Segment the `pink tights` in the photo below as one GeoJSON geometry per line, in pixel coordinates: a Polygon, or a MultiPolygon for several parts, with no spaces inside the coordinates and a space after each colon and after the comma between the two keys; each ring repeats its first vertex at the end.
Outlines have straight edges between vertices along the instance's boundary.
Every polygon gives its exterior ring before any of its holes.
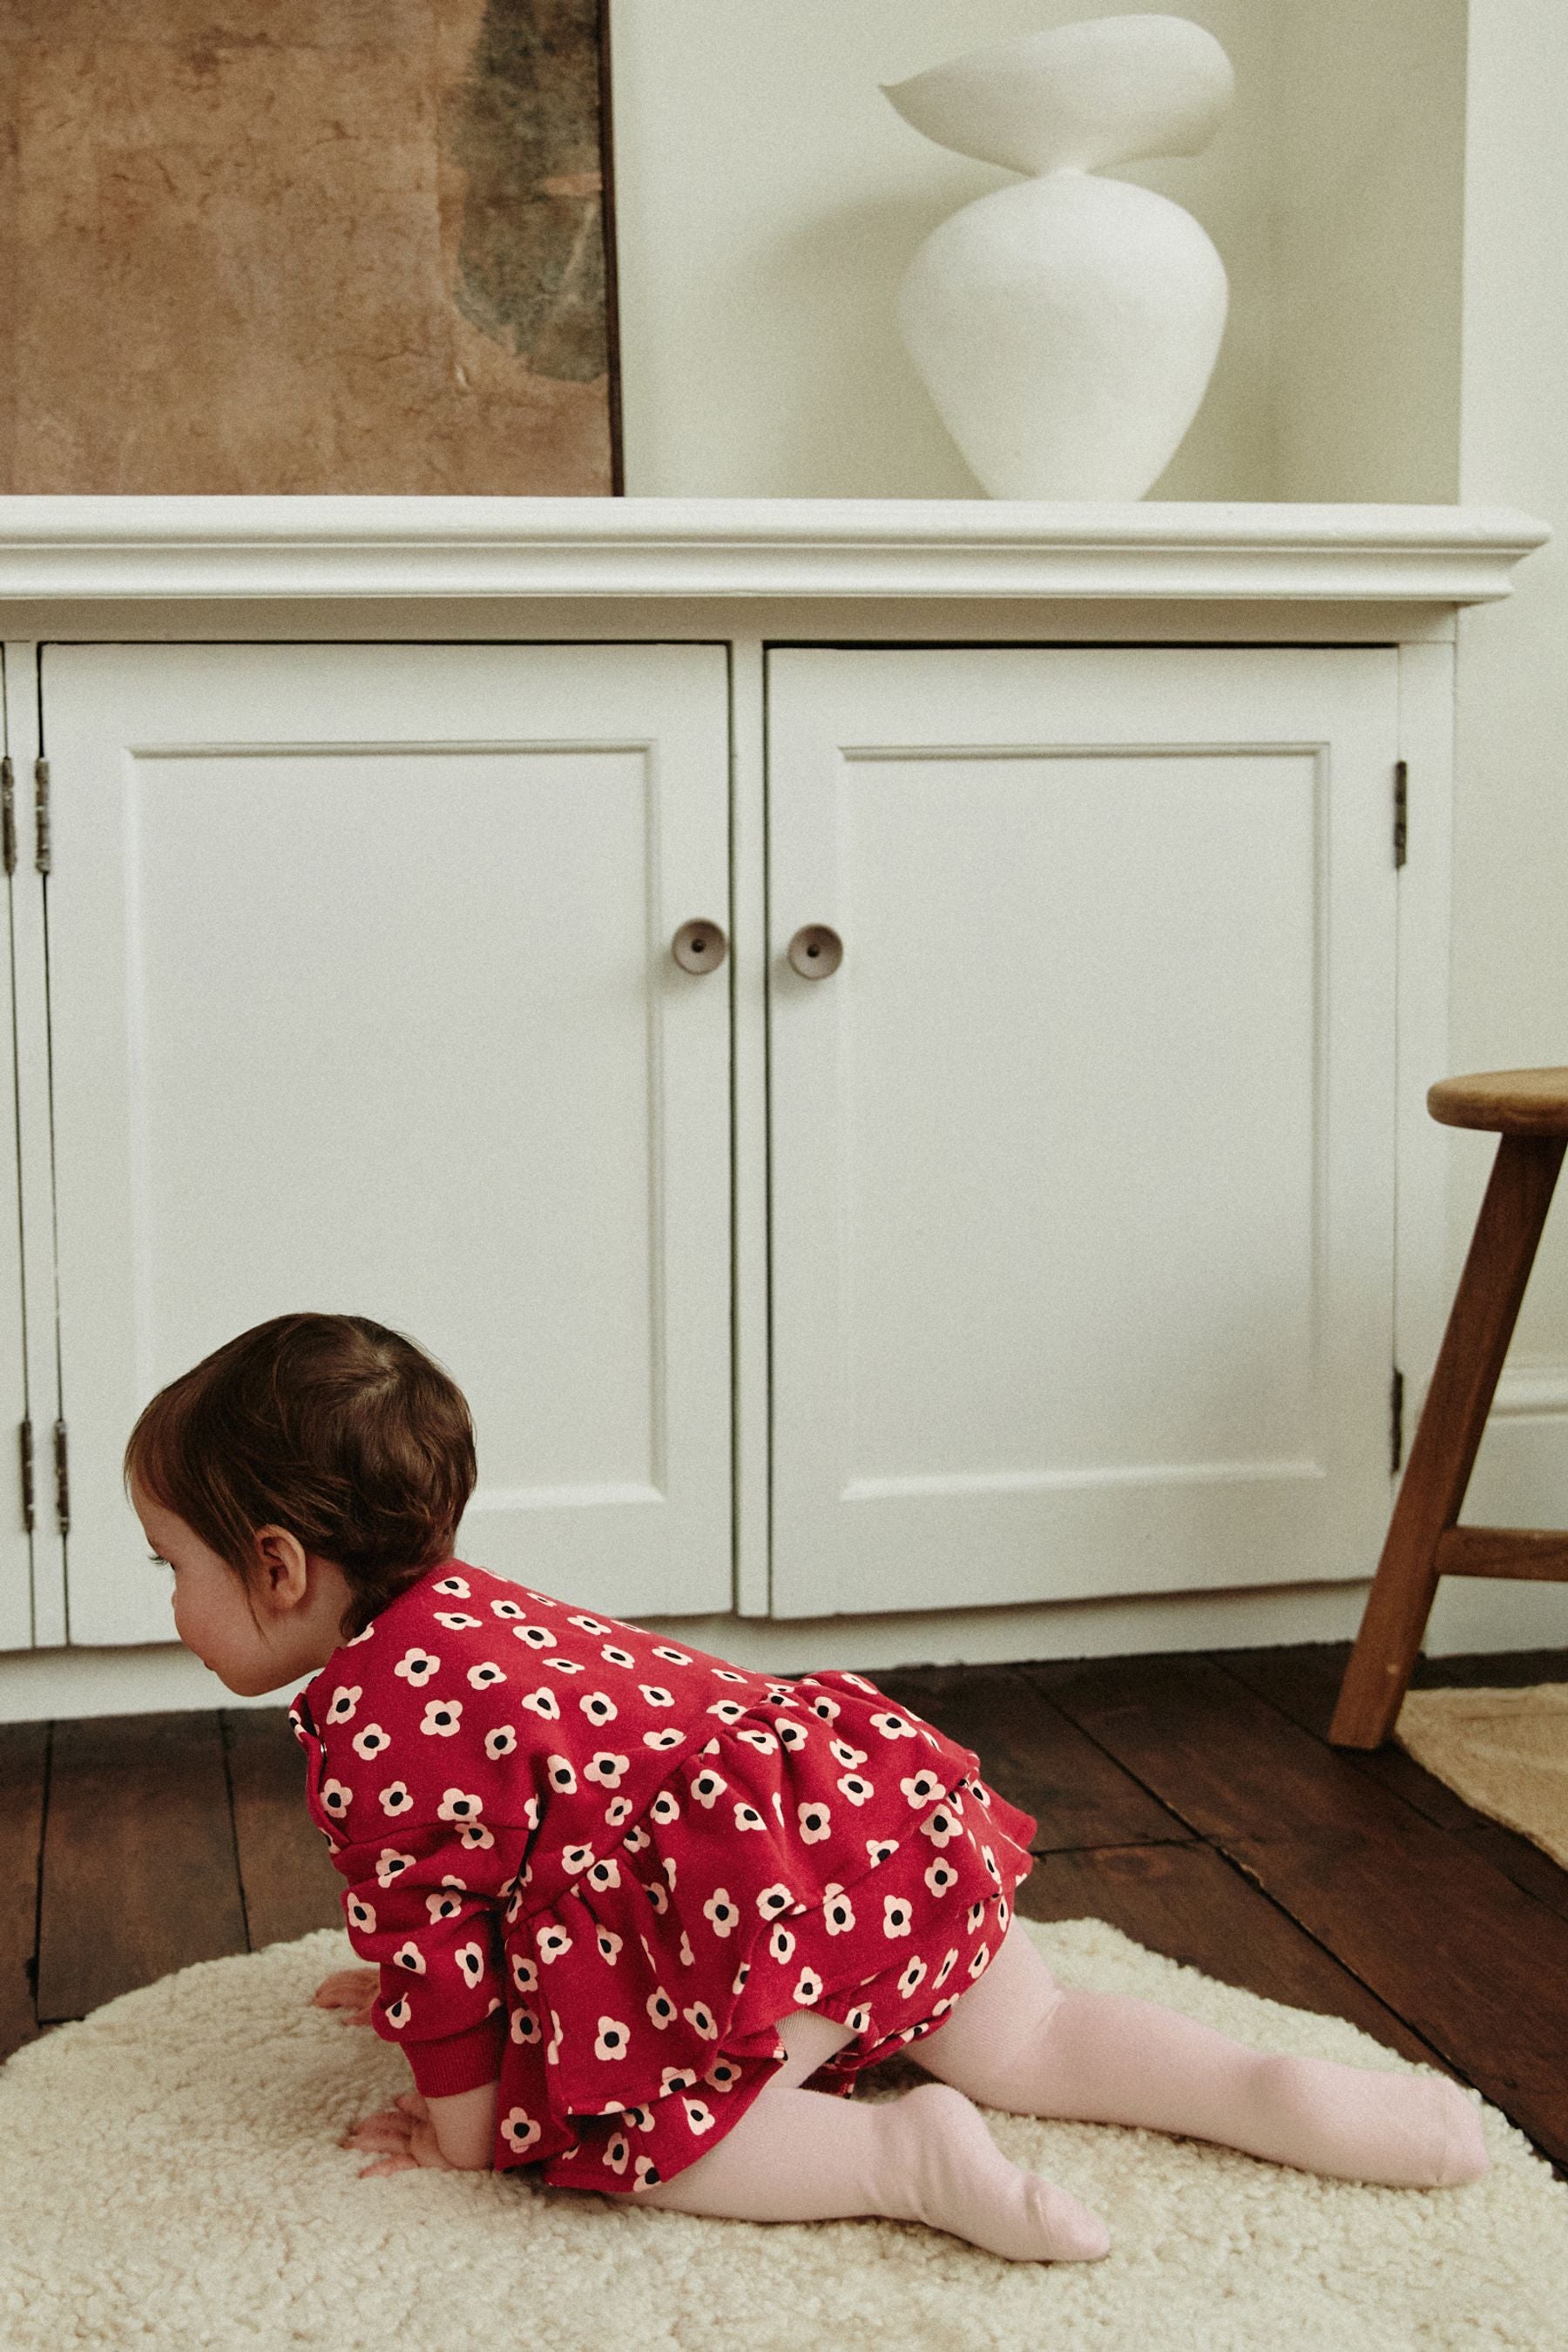
{"type": "Polygon", "coordinates": [[[1096,2259],[1110,2249],[1103,2221],[1069,2194],[1004,2158],[972,2100],[1006,2112],[1138,2126],[1216,2142],[1255,2157],[1331,2177],[1399,2186],[1453,2186],[1479,2178],[1488,2165],[1477,2107],[1452,2082],[1253,2052],[1181,2014],[1131,1997],[1063,1989],[1016,1919],[990,1965],[935,2031],[910,2047],[910,2055],[937,2079],[892,2100],[859,2103],[800,2087],[831,2053],[852,2038],[847,2030],[807,2010],[778,2021],[789,2058],[724,2139],[669,2181],[638,2195],[637,2202],[689,2213],[767,2221],[873,2215],[921,2221],[1015,2261],[1096,2259]]]}

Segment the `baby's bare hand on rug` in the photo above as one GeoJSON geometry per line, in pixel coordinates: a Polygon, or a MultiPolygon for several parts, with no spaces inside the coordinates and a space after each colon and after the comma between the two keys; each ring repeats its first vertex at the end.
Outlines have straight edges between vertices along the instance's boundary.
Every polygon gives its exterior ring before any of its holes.
{"type": "Polygon", "coordinates": [[[360,2179],[385,2176],[411,2168],[455,2169],[439,2149],[425,2101],[416,2091],[401,2095],[393,2108],[376,2112],[353,2126],[339,2145],[347,2147],[387,2151],[379,2161],[361,2170],[360,2179]]]}
{"type": "Polygon", "coordinates": [[[374,1968],[355,1968],[337,1971],[323,1980],[311,1997],[312,2004],[342,2011],[344,2024],[369,2026],[380,1985],[380,1971],[374,1968]]]}

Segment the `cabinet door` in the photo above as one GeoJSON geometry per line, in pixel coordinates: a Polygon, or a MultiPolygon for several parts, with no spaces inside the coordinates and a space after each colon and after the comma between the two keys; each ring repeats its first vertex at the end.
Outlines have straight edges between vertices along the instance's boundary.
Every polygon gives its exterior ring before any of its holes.
{"type": "MultiPolygon", "coordinates": [[[[16,1127],[16,1065],[15,898],[19,889],[39,887],[30,851],[24,855],[26,831],[20,803],[31,809],[31,792],[17,793],[10,727],[0,725],[0,754],[4,754],[5,923],[0,943],[0,1651],[30,1646],[34,1639],[31,1540],[24,1500],[23,1450],[29,1437],[37,1457],[33,1474],[40,1488],[47,1488],[53,1420],[52,1399],[30,1426],[28,1422],[22,1273],[19,1141],[16,1127]]],[[[10,697],[22,689],[0,650],[0,717],[11,719],[10,697]]]]}
{"type": "Polygon", "coordinates": [[[169,1595],[121,1490],[121,1455],[137,1410],[155,1390],[228,1338],[281,1311],[360,1312],[411,1335],[457,1378],[476,1418],[479,1482],[458,1538],[464,1557],[618,1614],[721,1610],[731,1602],[729,1300],[729,971],[693,975],[672,961],[671,935],[689,919],[728,919],[728,668],[721,646],[47,647],[42,695],[55,805],[49,940],[63,1394],[70,1457],[70,1639],[100,1644],[169,1638],[169,1595]]]}
{"type": "Polygon", "coordinates": [[[1395,887],[1390,819],[1397,709],[1392,649],[778,650],[769,676],[770,1028],[774,1609],[783,1617],[1362,1577],[1374,1563],[1389,1504],[1394,1219],[1395,887]],[[845,951],[831,977],[802,979],[784,960],[794,932],[831,925],[845,951]]]}

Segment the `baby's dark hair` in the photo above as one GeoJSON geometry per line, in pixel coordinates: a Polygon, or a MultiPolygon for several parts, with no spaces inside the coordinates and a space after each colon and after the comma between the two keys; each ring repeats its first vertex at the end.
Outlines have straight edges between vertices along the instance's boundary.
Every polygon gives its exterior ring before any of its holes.
{"type": "Polygon", "coordinates": [[[277,1317],[234,1338],[160,1391],[142,1411],[124,1451],[123,1481],[179,1517],[238,1575],[249,1596],[258,1563],[255,1537],[263,1525],[281,1525],[305,1549],[339,1566],[355,1598],[342,1627],[345,1639],[356,1633],[423,1572],[449,1556],[478,1472],[468,1402],[446,1371],[408,1338],[363,1317],[302,1312],[277,1317]]]}

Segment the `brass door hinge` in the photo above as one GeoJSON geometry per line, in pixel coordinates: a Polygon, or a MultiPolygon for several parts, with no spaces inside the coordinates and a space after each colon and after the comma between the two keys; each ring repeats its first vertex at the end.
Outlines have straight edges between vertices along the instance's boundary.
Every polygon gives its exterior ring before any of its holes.
{"type": "Polygon", "coordinates": [[[35,762],[36,812],[36,870],[46,875],[52,870],[50,828],[50,776],[48,760],[40,756],[35,762]]]}
{"type": "Polygon", "coordinates": [[[68,1472],[67,1451],[67,1423],[60,1418],[54,1425],[56,1486],[56,1502],[59,1533],[63,1536],[69,1531],[68,1472]]]}

